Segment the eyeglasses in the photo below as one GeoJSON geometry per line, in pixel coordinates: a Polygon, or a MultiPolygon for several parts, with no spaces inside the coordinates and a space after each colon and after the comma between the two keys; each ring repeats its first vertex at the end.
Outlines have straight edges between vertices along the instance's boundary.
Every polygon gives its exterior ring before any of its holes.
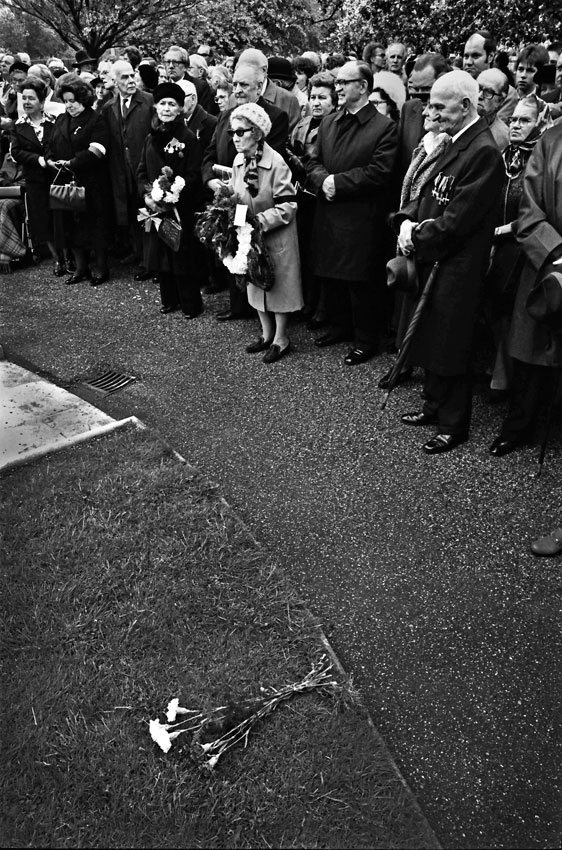
{"type": "Polygon", "coordinates": [[[513,116],[509,118],[509,124],[514,124],[518,123],[524,125],[531,124],[534,120],[527,117],[521,116],[513,116]]]}
{"type": "Polygon", "coordinates": [[[352,83],[356,83],[365,81],[361,78],[355,78],[353,79],[336,79],[335,82],[336,85],[346,85],[352,83]]]}
{"type": "Polygon", "coordinates": [[[500,93],[497,93],[492,90],[488,89],[489,88],[479,87],[479,93],[483,99],[487,100],[491,100],[494,96],[501,96],[500,93]]]}
{"type": "Polygon", "coordinates": [[[241,138],[247,133],[253,132],[253,128],[249,128],[243,129],[244,128],[231,129],[227,129],[227,133],[231,138],[235,136],[241,138]]]}
{"type": "Polygon", "coordinates": [[[386,105],[386,102],[382,100],[375,100],[371,99],[370,102],[374,105],[372,106],[378,107],[384,105],[386,105]]]}

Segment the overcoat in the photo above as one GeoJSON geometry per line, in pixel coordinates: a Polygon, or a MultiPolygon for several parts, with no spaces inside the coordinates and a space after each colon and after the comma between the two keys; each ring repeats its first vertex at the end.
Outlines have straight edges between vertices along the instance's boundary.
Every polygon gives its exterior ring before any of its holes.
{"type": "Polygon", "coordinates": [[[185,120],[181,117],[167,125],[162,125],[155,119],[153,128],[146,138],[137,171],[137,181],[140,205],[144,207],[144,196],[149,192],[153,182],[160,176],[164,165],[172,169],[174,176],[181,176],[185,181],[185,185],[180,194],[176,207],[182,226],[182,238],[179,252],[173,252],[164,244],[153,227],[148,234],[148,249],[146,254],[147,268],[151,271],[169,272],[177,276],[192,272],[194,213],[201,203],[202,196],[201,173],[201,149],[194,134],[185,126],[185,120]],[[169,143],[174,140],[178,141],[183,148],[169,143]],[[169,151],[164,150],[169,144],[169,151]]]}
{"type": "Polygon", "coordinates": [[[526,308],[527,297],[540,275],[542,267],[554,256],[562,255],[562,125],[558,124],[545,132],[536,145],[527,165],[517,228],[517,238],[526,256],[517,294],[510,333],[509,350],[510,355],[528,364],[548,366],[562,366],[562,342],[559,335],[552,335],[546,327],[532,319],[526,308]]]}
{"type": "Polygon", "coordinates": [[[209,113],[198,104],[197,104],[191,116],[186,120],[186,124],[190,130],[194,133],[204,153],[210,142],[217,124],[217,117],[209,113]]]}
{"type": "Polygon", "coordinates": [[[390,181],[396,152],[397,136],[394,122],[379,113],[371,103],[367,103],[357,114],[350,115],[344,110],[325,116],[320,125],[316,145],[307,162],[308,185],[317,195],[311,248],[315,273],[321,277],[352,281],[367,281],[372,279],[374,266],[382,249],[382,231],[385,208],[385,190],[390,181]],[[330,174],[335,176],[336,195],[334,201],[326,201],[321,185],[330,174]]]}
{"type": "Polygon", "coordinates": [[[484,119],[480,118],[465,130],[459,138],[447,148],[435,165],[432,177],[422,188],[418,197],[396,215],[396,224],[406,218],[425,224],[413,235],[421,287],[426,280],[434,263],[439,260],[440,266],[432,293],[412,341],[411,357],[413,363],[443,376],[465,375],[468,371],[472,352],[475,323],[482,292],[484,275],[489,259],[504,171],[500,153],[484,119]]]}
{"type": "MultiPolygon", "coordinates": [[[[202,171],[203,181],[205,185],[217,176],[213,171],[213,164],[231,167],[236,155],[236,149],[227,132],[230,127],[230,116],[235,107],[231,107],[220,114],[213,135],[204,155],[202,171]]],[[[280,152],[284,150],[288,138],[289,126],[287,114],[260,97],[257,102],[267,113],[272,122],[272,126],[266,142],[274,149],[280,152]]]]}
{"type": "Polygon", "coordinates": [[[116,220],[117,226],[128,226],[129,222],[131,199],[136,199],[137,192],[136,183],[136,173],[146,137],[150,131],[154,111],[152,95],[136,89],[132,97],[127,115],[123,117],[121,113],[121,102],[118,94],[102,108],[102,113],[108,129],[109,139],[108,160],[116,220]]]}
{"type": "Polygon", "coordinates": [[[40,157],[45,158],[46,149],[54,127],[54,119],[47,115],[43,127],[43,138],[40,143],[31,124],[23,118],[16,121],[12,126],[10,134],[11,142],[10,150],[14,160],[22,165],[24,174],[27,200],[28,224],[33,245],[40,244],[52,240],[52,217],[49,205],[49,189],[53,175],[50,169],[40,165],[39,161],[40,157]]]}
{"type": "Polygon", "coordinates": [[[275,283],[271,290],[265,292],[252,284],[248,283],[248,301],[256,310],[276,312],[293,312],[301,309],[303,305],[296,217],[297,208],[295,188],[292,184],[290,170],[280,154],[273,150],[268,144],[264,144],[262,156],[258,164],[258,193],[254,198],[250,194],[244,181],[244,154],[237,154],[233,164],[232,188],[239,203],[248,205],[250,212],[256,215],[266,235],[265,240],[274,269],[275,283]]]}
{"type": "MultiPolygon", "coordinates": [[[[100,158],[88,148],[93,143],[100,145],[107,152],[109,145],[109,133],[101,114],[88,107],[74,120],[68,113],[62,114],[57,118],[47,146],[47,158],[55,160],[70,160],[69,167],[85,190],[86,212],[78,214],[54,212],[55,240],[58,246],[92,247],[102,250],[108,245],[111,217],[111,202],[106,154],[100,158]]],[[[56,182],[69,182],[72,176],[68,171],[62,171],[56,182]]]]}

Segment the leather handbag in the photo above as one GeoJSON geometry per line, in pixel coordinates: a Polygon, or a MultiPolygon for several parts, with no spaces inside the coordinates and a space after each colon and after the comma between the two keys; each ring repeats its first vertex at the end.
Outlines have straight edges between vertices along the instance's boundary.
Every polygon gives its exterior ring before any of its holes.
{"type": "Polygon", "coordinates": [[[0,187],[0,199],[19,198],[23,196],[23,185],[16,185],[14,186],[8,186],[0,187]]]}
{"type": "Polygon", "coordinates": [[[74,177],[70,182],[61,184],[56,183],[62,169],[59,169],[49,190],[49,202],[51,210],[60,211],[83,212],[86,208],[85,188],[77,184],[74,177]]]}
{"type": "MultiPolygon", "coordinates": [[[[176,252],[179,250],[182,236],[182,227],[179,220],[174,220],[170,218],[163,218],[157,232],[159,237],[172,251],[176,252]]],[[[177,218],[177,212],[174,207],[174,212],[177,218]]]]}

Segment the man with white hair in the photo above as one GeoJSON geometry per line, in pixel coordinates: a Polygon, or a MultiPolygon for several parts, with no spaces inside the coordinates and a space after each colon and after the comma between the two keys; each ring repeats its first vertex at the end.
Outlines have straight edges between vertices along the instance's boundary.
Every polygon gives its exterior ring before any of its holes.
{"type": "Polygon", "coordinates": [[[301,106],[296,96],[275,83],[268,76],[269,63],[267,58],[263,52],[254,48],[249,48],[242,51],[238,61],[240,65],[252,65],[259,69],[264,74],[265,84],[262,93],[263,99],[268,103],[282,110],[287,114],[289,121],[289,132],[291,132],[301,118],[301,106]]]}
{"type": "Polygon", "coordinates": [[[184,114],[186,125],[195,135],[204,153],[210,142],[217,124],[217,118],[211,115],[198,104],[197,92],[192,81],[186,80],[182,80],[177,83],[183,90],[185,94],[184,109],[184,114]]]}
{"type": "Polygon", "coordinates": [[[190,78],[197,79],[207,79],[208,66],[205,58],[198,54],[191,54],[189,57],[188,74],[190,78]]]}
{"type": "Polygon", "coordinates": [[[406,58],[406,47],[404,44],[397,42],[391,42],[386,49],[386,66],[388,71],[399,76],[402,81],[406,82],[407,78],[404,70],[404,66],[406,58]]]}
{"type": "Polygon", "coordinates": [[[432,86],[428,110],[431,119],[451,141],[435,165],[430,179],[423,185],[418,197],[395,215],[395,224],[400,225],[398,245],[405,255],[414,255],[422,288],[435,264],[439,264],[432,293],[412,339],[411,362],[425,369],[423,409],[419,412],[403,414],[402,421],[411,426],[437,425],[437,434],[422,446],[427,454],[437,454],[449,451],[468,439],[472,403],[471,359],[476,318],[492,241],[503,174],[501,155],[484,119],[477,114],[479,88],[475,79],[465,72],[457,70],[442,75],[432,86]]]}
{"type": "MultiPolygon", "coordinates": [[[[128,252],[127,261],[140,263],[142,252],[141,230],[137,220],[138,204],[136,174],[145,139],[149,132],[154,111],[152,95],[137,89],[135,82],[135,71],[127,60],[121,59],[112,64],[112,74],[115,81],[115,98],[103,107],[102,114],[109,131],[110,141],[108,152],[108,160],[112,184],[112,194],[119,240],[128,252]]],[[[149,276],[140,270],[135,279],[142,280],[149,276]]]]}
{"type": "Polygon", "coordinates": [[[491,68],[480,73],[477,79],[479,90],[478,113],[486,120],[500,152],[509,144],[509,130],[506,124],[498,117],[498,113],[506,99],[509,87],[509,81],[505,74],[497,68],[491,68]]]}

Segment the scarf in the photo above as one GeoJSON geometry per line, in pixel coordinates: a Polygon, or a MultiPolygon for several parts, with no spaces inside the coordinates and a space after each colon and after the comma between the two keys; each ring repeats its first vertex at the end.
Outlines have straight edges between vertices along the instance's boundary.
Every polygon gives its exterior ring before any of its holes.
{"type": "Polygon", "coordinates": [[[264,140],[259,141],[256,152],[250,156],[244,156],[244,170],[243,179],[252,198],[256,197],[259,191],[258,180],[258,164],[262,158],[264,146],[264,140]]]}
{"type": "Polygon", "coordinates": [[[162,122],[155,116],[152,123],[152,127],[150,133],[155,146],[163,156],[164,154],[164,149],[169,142],[175,137],[180,139],[185,130],[185,122],[182,114],[170,122],[162,122]]]}
{"type": "Polygon", "coordinates": [[[402,208],[407,204],[418,197],[424,185],[431,177],[435,170],[434,166],[451,143],[451,137],[447,134],[428,134],[421,139],[421,141],[414,151],[410,165],[407,171],[402,185],[400,207],[402,208]]]}
{"type": "Polygon", "coordinates": [[[531,95],[524,100],[535,103],[537,110],[537,123],[530,134],[525,141],[518,143],[510,143],[505,149],[502,154],[506,175],[511,180],[515,179],[520,176],[525,169],[531,154],[537,142],[547,128],[553,125],[549,104],[545,102],[540,98],[535,95],[531,95]]]}

